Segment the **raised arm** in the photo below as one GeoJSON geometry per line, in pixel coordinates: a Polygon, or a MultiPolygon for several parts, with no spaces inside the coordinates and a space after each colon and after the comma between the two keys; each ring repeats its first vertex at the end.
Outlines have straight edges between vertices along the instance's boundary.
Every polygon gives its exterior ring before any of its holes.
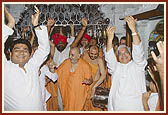
{"type": "Polygon", "coordinates": [[[71,35],[71,37],[75,37],[74,25],[71,23],[70,23],[71,35]]]}
{"type": "Polygon", "coordinates": [[[54,18],[50,18],[49,16],[47,23],[47,27],[48,33],[49,36],[51,34],[54,28],[55,21],[54,18]]]}
{"type": "Polygon", "coordinates": [[[7,11],[6,6],[4,9],[5,16],[8,22],[7,26],[12,29],[13,28],[15,24],[15,20],[11,14],[7,11]]]}
{"type": "Polygon", "coordinates": [[[114,37],[114,33],[116,29],[116,27],[114,26],[109,26],[106,31],[107,33],[107,44],[105,54],[105,59],[107,63],[108,71],[111,75],[114,71],[116,67],[117,61],[117,59],[112,46],[112,41],[114,37]]]}
{"type": "Polygon", "coordinates": [[[143,47],[142,43],[140,39],[140,37],[136,28],[136,19],[135,19],[131,16],[127,17],[125,17],[125,21],[127,22],[128,26],[130,29],[132,33],[133,43],[132,57],[135,63],[140,67],[141,67],[141,70],[144,69],[147,63],[146,59],[145,59],[143,47]]]}
{"type": "Polygon", "coordinates": [[[128,26],[130,29],[132,33],[133,41],[134,46],[135,45],[139,45],[141,41],[137,30],[136,27],[136,19],[135,19],[131,16],[127,17],[125,17],[125,21],[127,22],[128,26]]]}
{"type": "Polygon", "coordinates": [[[86,18],[82,18],[81,22],[82,20],[82,28],[76,38],[73,42],[70,47],[73,48],[71,47],[76,47],[78,43],[82,37],[86,29],[88,21],[86,18]]]}
{"type": "Polygon", "coordinates": [[[50,47],[50,51],[51,59],[53,59],[55,50],[55,45],[50,39],[49,41],[50,47]]]}
{"type": "Polygon", "coordinates": [[[109,26],[106,30],[107,36],[108,40],[107,38],[107,43],[106,52],[108,52],[112,47],[112,42],[114,38],[114,34],[116,30],[116,27],[114,26],[109,26]]]}
{"type": "Polygon", "coordinates": [[[33,27],[37,26],[35,29],[36,30],[41,30],[40,26],[38,26],[36,25],[40,24],[38,23],[39,19],[40,11],[39,10],[36,5],[35,7],[34,5],[35,9],[35,13],[36,14],[32,15],[32,21],[31,19],[33,27]]]}
{"type": "MultiPolygon", "coordinates": [[[[54,18],[50,18],[49,16],[47,24],[48,36],[49,34],[49,37],[52,32],[54,28],[55,21],[54,18]]],[[[53,42],[50,40],[49,39],[50,46],[50,50],[51,58],[53,59],[54,54],[55,50],[55,46],[53,42]]]]}
{"type": "Polygon", "coordinates": [[[32,25],[34,26],[35,32],[37,36],[38,40],[38,44],[39,44],[38,48],[35,52],[33,56],[30,60],[31,62],[32,60],[32,64],[37,67],[37,69],[39,68],[41,64],[45,61],[50,51],[49,39],[48,36],[47,27],[45,26],[38,26],[39,15],[40,13],[37,7],[35,5],[35,12],[37,12],[33,15],[32,16],[32,25]]]}
{"type": "Polygon", "coordinates": [[[5,24],[4,33],[4,42],[7,40],[8,36],[13,34],[13,32],[14,32],[12,28],[13,28],[15,24],[15,20],[11,14],[7,11],[6,6],[4,9],[4,14],[8,23],[7,24],[6,26],[5,24]]]}

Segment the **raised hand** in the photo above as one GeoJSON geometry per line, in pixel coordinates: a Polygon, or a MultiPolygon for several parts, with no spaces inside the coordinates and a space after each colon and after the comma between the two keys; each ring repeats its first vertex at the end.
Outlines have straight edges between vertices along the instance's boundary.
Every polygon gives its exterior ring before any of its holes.
{"type": "Polygon", "coordinates": [[[133,32],[137,32],[136,27],[136,20],[138,19],[134,19],[132,16],[128,16],[127,18],[126,16],[124,20],[127,22],[128,26],[132,32],[133,34],[133,32]]]}
{"type": "Polygon", "coordinates": [[[152,50],[151,54],[153,58],[156,63],[157,70],[160,72],[164,72],[164,43],[161,41],[160,40],[157,44],[158,49],[160,54],[160,58],[159,56],[158,58],[152,50]]]}
{"type": "Polygon", "coordinates": [[[38,24],[40,12],[38,8],[36,7],[38,6],[34,6],[35,10],[35,14],[33,15],[32,16],[32,24],[33,26],[37,26],[38,24]]]}
{"type": "Polygon", "coordinates": [[[128,26],[130,29],[132,33],[133,41],[134,46],[135,45],[139,45],[141,42],[141,41],[140,37],[136,28],[136,23],[137,19],[135,19],[131,16],[128,16],[127,18],[126,16],[124,20],[127,22],[128,26]]]}
{"type": "Polygon", "coordinates": [[[108,39],[109,40],[111,40],[112,41],[114,37],[114,34],[116,30],[116,27],[115,26],[111,26],[111,25],[107,27],[106,32],[108,39]]]}
{"type": "Polygon", "coordinates": [[[89,21],[85,18],[82,18],[81,23],[82,21],[82,26],[85,27],[87,26],[88,22],[89,21]]]}
{"type": "Polygon", "coordinates": [[[108,39],[107,40],[107,44],[106,51],[108,52],[112,47],[112,41],[114,38],[114,34],[116,30],[116,27],[111,25],[109,25],[106,30],[107,37],[108,39]]]}
{"type": "Polygon", "coordinates": [[[6,7],[4,7],[4,13],[6,18],[8,22],[7,26],[10,28],[13,28],[15,24],[15,20],[13,16],[7,11],[6,7]]]}

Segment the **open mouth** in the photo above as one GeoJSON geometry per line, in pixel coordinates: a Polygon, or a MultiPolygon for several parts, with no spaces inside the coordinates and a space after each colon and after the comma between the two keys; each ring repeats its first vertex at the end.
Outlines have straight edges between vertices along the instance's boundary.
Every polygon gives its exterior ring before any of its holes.
{"type": "Polygon", "coordinates": [[[15,56],[20,59],[24,59],[26,57],[24,56],[15,56]]]}

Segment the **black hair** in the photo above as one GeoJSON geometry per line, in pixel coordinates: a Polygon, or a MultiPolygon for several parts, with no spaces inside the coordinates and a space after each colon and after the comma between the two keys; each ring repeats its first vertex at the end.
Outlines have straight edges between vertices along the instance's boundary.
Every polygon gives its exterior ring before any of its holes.
{"type": "Polygon", "coordinates": [[[126,40],[126,36],[124,36],[120,38],[120,42],[123,38],[123,40],[126,40]]]}
{"type": "Polygon", "coordinates": [[[119,47],[119,40],[117,36],[115,34],[113,41],[112,39],[112,43],[115,45],[118,45],[119,47]]]}
{"type": "Polygon", "coordinates": [[[96,44],[98,44],[98,42],[96,38],[92,37],[91,38],[90,40],[93,40],[91,39],[96,40],[96,44]]]}
{"type": "Polygon", "coordinates": [[[4,45],[4,52],[7,59],[8,60],[10,60],[10,47],[13,41],[13,36],[11,34],[5,42],[4,45]]]}
{"type": "Polygon", "coordinates": [[[28,47],[29,53],[30,55],[32,52],[32,48],[30,42],[26,39],[18,39],[14,41],[11,43],[10,50],[11,53],[13,49],[16,44],[24,44],[28,47]]]}

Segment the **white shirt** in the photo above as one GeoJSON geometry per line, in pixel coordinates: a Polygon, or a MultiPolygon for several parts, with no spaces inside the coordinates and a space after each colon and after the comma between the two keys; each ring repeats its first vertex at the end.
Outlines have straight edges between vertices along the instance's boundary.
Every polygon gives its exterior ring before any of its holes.
{"type": "Polygon", "coordinates": [[[147,63],[144,57],[143,47],[141,42],[140,45],[133,45],[133,53],[132,51],[133,60],[132,60],[126,64],[121,64],[119,61],[118,63],[112,47],[109,52],[105,52],[105,59],[107,62],[108,71],[112,76],[112,84],[110,90],[108,102],[108,110],[110,111],[114,110],[115,111],[139,111],[143,110],[142,95],[143,92],[146,92],[145,76],[145,72],[144,69],[147,63]]]}
{"type": "Polygon", "coordinates": [[[46,76],[54,82],[57,80],[58,76],[56,72],[55,73],[51,73],[49,70],[48,66],[44,65],[40,70],[41,73],[40,74],[39,80],[40,78],[40,83],[42,91],[42,96],[43,102],[44,110],[48,110],[46,108],[46,103],[48,99],[49,99],[51,95],[47,90],[45,87],[45,81],[46,83],[45,79],[45,75],[46,76]]]}
{"type": "Polygon", "coordinates": [[[155,111],[156,107],[159,97],[158,98],[158,93],[151,93],[151,94],[148,100],[148,104],[150,109],[150,111],[155,111]]]}
{"type": "Polygon", "coordinates": [[[61,66],[61,63],[65,60],[69,58],[70,45],[72,44],[75,38],[76,37],[74,37],[68,38],[68,42],[67,40],[68,43],[66,47],[62,52],[58,51],[56,47],[55,46],[55,50],[53,60],[56,64],[57,68],[60,64],[61,66]]]}
{"type": "MultiPolygon", "coordinates": [[[[40,66],[46,59],[50,51],[50,47],[48,38],[48,34],[47,29],[45,26],[41,26],[41,30],[35,30],[38,40],[39,45],[32,58],[26,63],[24,67],[26,71],[26,72],[22,69],[20,68],[18,64],[15,64],[10,61],[7,61],[5,58],[4,65],[4,110],[7,111],[39,111],[43,110],[41,89],[39,82],[38,71],[40,66]]],[[[5,24],[5,29],[4,33],[5,37],[5,42],[9,35],[13,34],[13,30],[7,26],[5,24]]],[[[3,53],[4,59],[5,57],[3,53]]]]}

